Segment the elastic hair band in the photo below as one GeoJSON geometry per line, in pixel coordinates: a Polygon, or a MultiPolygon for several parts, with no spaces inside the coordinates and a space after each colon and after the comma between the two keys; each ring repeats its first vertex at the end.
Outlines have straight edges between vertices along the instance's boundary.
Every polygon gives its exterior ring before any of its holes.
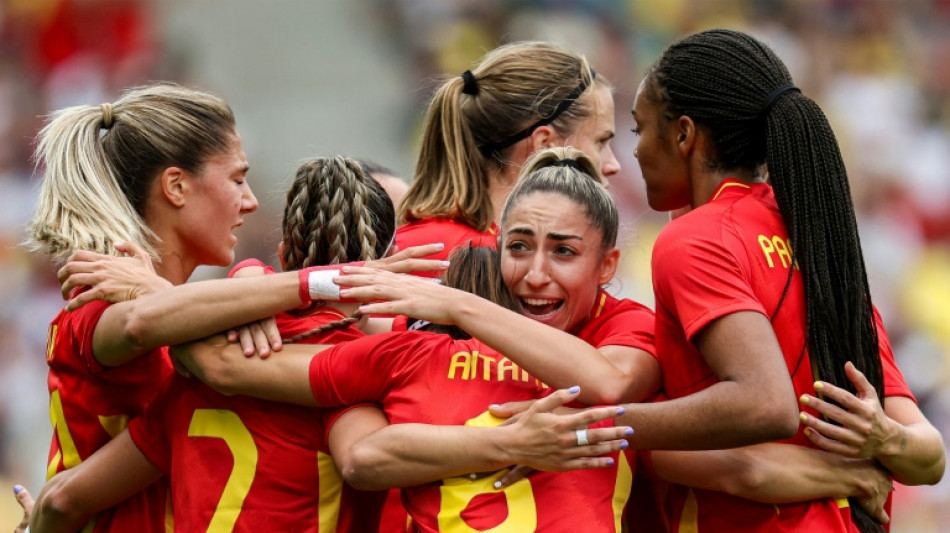
{"type": "Polygon", "coordinates": [[[476,80],[474,76],[470,70],[467,70],[461,74],[463,81],[463,86],[462,93],[474,96],[478,94],[479,90],[476,80]]]}
{"type": "Polygon", "coordinates": [[[102,120],[102,128],[107,129],[111,128],[114,122],[114,117],[112,105],[109,103],[103,103],[99,105],[103,115],[102,120]]]}
{"type": "Polygon", "coordinates": [[[571,168],[586,174],[587,172],[576,160],[568,158],[564,158],[553,162],[549,164],[545,165],[545,167],[566,167],[571,168]]]}
{"type": "Polygon", "coordinates": [[[549,124],[555,120],[574,103],[593,81],[596,76],[596,72],[590,68],[591,76],[589,80],[582,80],[578,86],[561,101],[549,116],[538,121],[520,132],[501,140],[479,146],[480,151],[486,158],[516,143],[529,136],[539,127],[549,124]]]}
{"type": "Polygon", "coordinates": [[[801,93],[801,90],[793,84],[786,84],[775,89],[766,99],[759,113],[759,117],[765,117],[768,113],[776,101],[783,95],[788,92],[796,92],[801,93]]]}

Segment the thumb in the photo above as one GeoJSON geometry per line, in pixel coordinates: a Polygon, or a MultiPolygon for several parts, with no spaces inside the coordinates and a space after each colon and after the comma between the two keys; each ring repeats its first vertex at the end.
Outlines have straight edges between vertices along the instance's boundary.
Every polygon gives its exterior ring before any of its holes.
{"type": "Polygon", "coordinates": [[[489,410],[492,415],[501,418],[507,418],[523,412],[529,409],[535,401],[533,400],[510,402],[502,404],[494,404],[489,406],[489,410]]]}

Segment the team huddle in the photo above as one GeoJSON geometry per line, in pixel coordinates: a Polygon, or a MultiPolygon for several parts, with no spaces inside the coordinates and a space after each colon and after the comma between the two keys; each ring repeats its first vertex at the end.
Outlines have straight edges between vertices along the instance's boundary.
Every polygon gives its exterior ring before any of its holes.
{"type": "Polygon", "coordinates": [[[47,532],[283,531],[356,532],[886,531],[893,484],[935,484],[946,467],[942,438],[921,412],[894,359],[881,318],[872,304],[846,172],[835,137],[820,108],[794,85],[784,63],[765,45],[740,31],[712,30],[688,36],[668,47],[642,80],[632,105],[639,163],[651,209],[675,213],[654,244],[652,263],[655,310],[605,290],[619,268],[619,214],[608,187],[620,168],[609,144],[615,135],[612,85],[583,56],[547,42],[518,42],[489,51],[472,69],[444,81],[430,103],[417,167],[404,197],[393,197],[365,164],[344,156],[313,158],[299,165],[286,197],[276,269],[255,258],[238,262],[226,279],[185,283],[199,265],[233,265],[236,228],[259,206],[247,180],[250,168],[230,107],[217,96],[166,82],[128,89],[117,102],[68,108],[54,113],[38,136],[37,158],[45,167],[41,197],[29,229],[28,244],[64,263],[59,274],[66,306],[50,325],[47,356],[53,434],[45,485],[34,503],[26,490],[15,490],[27,513],[18,531],[47,532]]]}

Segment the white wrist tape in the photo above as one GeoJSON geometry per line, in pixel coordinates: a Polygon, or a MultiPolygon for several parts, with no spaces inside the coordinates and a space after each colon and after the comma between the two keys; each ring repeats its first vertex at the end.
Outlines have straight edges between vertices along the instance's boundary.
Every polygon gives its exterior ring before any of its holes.
{"type": "Polygon", "coordinates": [[[340,270],[319,270],[310,272],[308,276],[309,294],[312,300],[331,301],[340,301],[340,287],[333,282],[333,278],[340,275],[340,270]]]}

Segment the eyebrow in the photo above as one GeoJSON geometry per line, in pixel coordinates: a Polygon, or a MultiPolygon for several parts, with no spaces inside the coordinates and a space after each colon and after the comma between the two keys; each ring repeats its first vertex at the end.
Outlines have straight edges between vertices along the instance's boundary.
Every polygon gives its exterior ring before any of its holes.
{"type": "MultiPolygon", "coordinates": [[[[578,240],[583,241],[582,237],[578,235],[554,233],[547,233],[546,238],[557,241],[578,240]]],[[[507,232],[507,235],[515,235],[536,236],[533,230],[526,228],[513,228],[507,232]]]]}
{"type": "Polygon", "coordinates": [[[239,173],[245,173],[249,172],[250,168],[249,164],[245,162],[245,164],[238,168],[237,171],[239,173]]]}

